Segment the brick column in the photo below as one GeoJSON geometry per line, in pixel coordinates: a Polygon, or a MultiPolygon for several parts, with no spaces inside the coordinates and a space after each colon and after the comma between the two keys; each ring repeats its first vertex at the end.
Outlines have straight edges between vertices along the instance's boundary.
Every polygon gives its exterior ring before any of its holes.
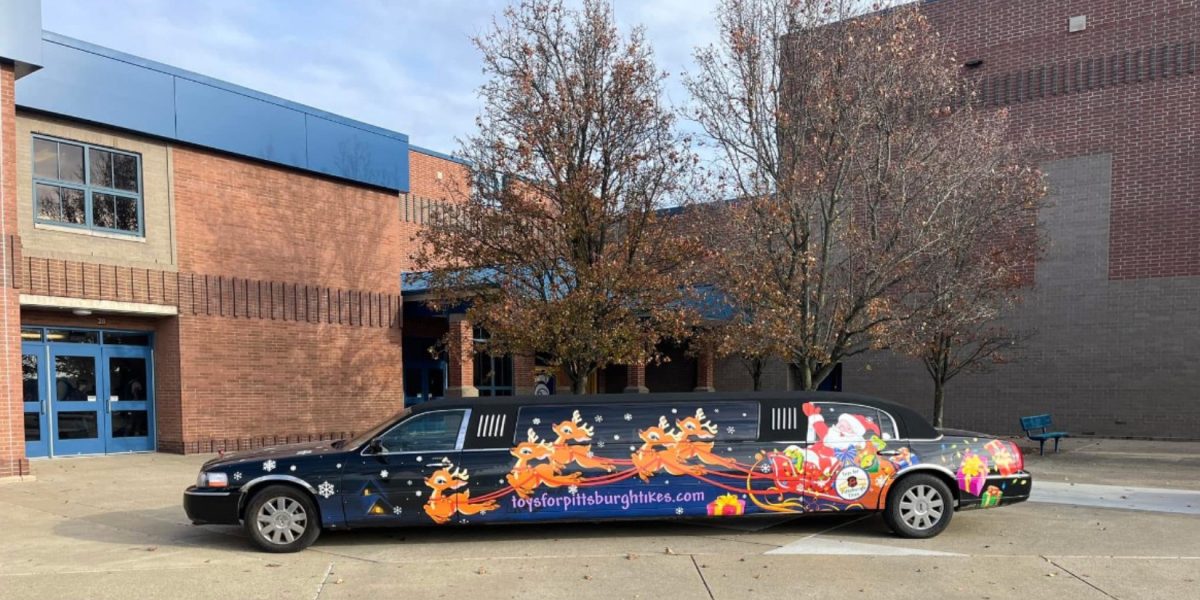
{"type": "Polygon", "coordinates": [[[639,364],[635,365],[626,365],[627,378],[626,385],[623,392],[630,393],[649,393],[646,383],[645,364],[639,364]]]}
{"type": "Polygon", "coordinates": [[[697,368],[697,375],[696,386],[693,391],[700,392],[715,392],[715,357],[711,349],[706,348],[699,353],[696,364],[697,368]]]}
{"type": "Polygon", "coordinates": [[[525,355],[515,355],[513,358],[513,377],[514,393],[517,395],[532,395],[534,392],[534,372],[535,360],[533,356],[525,355]]]}
{"type": "Polygon", "coordinates": [[[14,64],[0,59],[0,481],[29,475],[29,465],[25,455],[23,395],[21,357],[19,292],[15,287],[12,269],[13,250],[20,244],[17,234],[16,133],[14,85],[14,64]]]}
{"type": "Polygon", "coordinates": [[[449,327],[447,348],[448,358],[448,384],[446,392],[446,397],[475,397],[479,394],[478,390],[474,385],[474,357],[473,328],[470,322],[465,319],[465,315],[459,314],[452,314],[449,319],[449,327]]]}

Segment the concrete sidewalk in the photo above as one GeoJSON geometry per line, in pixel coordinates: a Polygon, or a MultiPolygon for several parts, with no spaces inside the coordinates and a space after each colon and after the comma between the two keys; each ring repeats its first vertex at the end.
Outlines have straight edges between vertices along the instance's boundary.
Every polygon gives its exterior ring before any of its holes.
{"type": "MultiPolygon", "coordinates": [[[[946,598],[1200,598],[1200,519],[1190,515],[1089,506],[1089,488],[1078,486],[1083,505],[1031,502],[995,510],[959,513],[944,534],[931,540],[903,540],[891,536],[877,516],[818,516],[769,522],[652,522],[378,530],[323,535],[312,549],[293,555],[273,555],[253,551],[237,527],[192,527],[180,509],[181,493],[206,457],[149,454],[35,462],[37,481],[0,487],[0,598],[63,598],[525,598],[529,597],[699,599],[831,597],[946,598]]],[[[1185,479],[1193,446],[1074,439],[1059,455],[1028,456],[1036,482],[1136,485],[1185,479]]]]}

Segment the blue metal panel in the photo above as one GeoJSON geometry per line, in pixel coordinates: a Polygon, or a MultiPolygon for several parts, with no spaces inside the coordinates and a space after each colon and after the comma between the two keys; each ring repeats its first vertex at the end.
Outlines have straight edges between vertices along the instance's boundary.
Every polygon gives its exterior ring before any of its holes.
{"type": "Polygon", "coordinates": [[[409,189],[408,172],[407,144],[405,140],[380,134],[309,114],[306,118],[307,130],[307,152],[309,168],[315,171],[352,180],[363,181],[391,189],[409,189]]]}
{"type": "Polygon", "coordinates": [[[306,167],[304,114],[292,109],[201,83],[177,77],[175,83],[176,134],[179,140],[255,158],[301,168],[306,167]]]}
{"type": "Polygon", "coordinates": [[[45,69],[18,82],[16,92],[19,106],[198,145],[385,188],[408,192],[408,136],[214,79],[49,32],[42,32],[41,49],[45,69]]]}
{"type": "Polygon", "coordinates": [[[0,0],[0,58],[16,62],[16,75],[18,79],[38,69],[42,65],[41,26],[41,0],[0,0]]]}
{"type": "Polygon", "coordinates": [[[42,45],[45,68],[22,79],[16,84],[17,104],[22,106],[164,137],[174,137],[173,80],[168,75],[46,40],[42,45]]]}

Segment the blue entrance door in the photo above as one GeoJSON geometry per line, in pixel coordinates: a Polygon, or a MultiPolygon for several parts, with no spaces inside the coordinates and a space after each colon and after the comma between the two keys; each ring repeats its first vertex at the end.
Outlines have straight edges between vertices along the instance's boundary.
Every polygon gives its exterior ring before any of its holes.
{"type": "Polygon", "coordinates": [[[46,347],[42,344],[22,343],[23,396],[24,406],[24,427],[26,446],[26,456],[31,457],[40,457],[47,456],[49,452],[48,410],[49,402],[48,395],[47,356],[46,347]]]}
{"type": "Polygon", "coordinates": [[[143,346],[122,346],[104,345],[101,355],[103,364],[102,388],[106,414],[106,453],[153,450],[153,370],[151,364],[151,349],[143,346]]]}
{"type": "Polygon", "coordinates": [[[50,409],[50,426],[52,433],[53,455],[95,454],[105,452],[105,434],[107,422],[106,402],[101,399],[101,354],[99,345],[83,344],[47,344],[49,359],[47,367],[53,382],[49,385],[50,409]]]}

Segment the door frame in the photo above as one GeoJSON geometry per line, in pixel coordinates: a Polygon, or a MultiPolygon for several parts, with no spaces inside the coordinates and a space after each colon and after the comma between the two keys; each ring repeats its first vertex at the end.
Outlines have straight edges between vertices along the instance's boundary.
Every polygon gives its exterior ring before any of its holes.
{"type": "Polygon", "coordinates": [[[154,359],[153,346],[102,345],[101,350],[102,366],[104,370],[104,385],[103,390],[107,393],[103,399],[108,416],[105,440],[105,454],[155,451],[156,439],[154,359]],[[146,399],[142,401],[112,401],[111,381],[109,379],[109,362],[110,358],[144,358],[146,370],[146,399]],[[144,410],[147,414],[147,437],[118,438],[111,435],[113,410],[144,410]]]}
{"type": "MultiPolygon", "coordinates": [[[[31,458],[139,452],[154,452],[157,446],[155,370],[155,334],[154,330],[117,329],[22,323],[21,331],[36,330],[40,333],[38,339],[22,340],[22,355],[31,354],[38,357],[39,381],[45,383],[39,386],[41,441],[25,444],[26,456],[31,458]],[[98,438],[85,440],[58,440],[57,412],[78,412],[74,411],[56,411],[57,372],[50,369],[56,355],[92,355],[96,356],[96,394],[98,438]],[[133,401],[145,407],[147,414],[147,436],[143,438],[115,438],[111,436],[111,412],[125,408],[121,402],[109,402],[109,396],[100,392],[109,392],[108,359],[113,357],[144,357],[146,361],[147,398],[145,402],[133,401]],[[95,343],[48,341],[45,334],[49,330],[64,330],[96,333],[95,343]],[[123,334],[145,335],[148,341],[147,345],[110,344],[105,342],[105,334],[123,334]],[[91,442],[92,449],[80,450],[85,445],[76,442],[91,442]]],[[[23,403],[23,415],[36,403],[23,403]]]]}
{"type": "MultiPolygon", "coordinates": [[[[26,439],[25,444],[26,456],[30,458],[48,457],[52,455],[52,437],[50,429],[49,398],[51,380],[48,375],[49,349],[45,343],[41,341],[35,342],[22,342],[22,358],[27,355],[33,355],[37,360],[37,402],[24,402],[23,395],[22,427],[25,414],[35,411],[39,416],[39,441],[31,442],[26,439]]],[[[24,396],[24,384],[22,393],[24,396]]]]}
{"type": "Polygon", "coordinates": [[[104,454],[106,446],[105,435],[108,424],[106,405],[102,400],[100,392],[105,389],[105,376],[100,344],[79,344],[50,342],[46,344],[49,359],[47,363],[48,374],[53,375],[50,379],[49,410],[50,429],[53,437],[51,456],[95,454],[104,454]],[[95,388],[90,395],[91,400],[77,401],[63,401],[58,398],[58,385],[57,370],[50,371],[50,366],[56,363],[58,357],[84,357],[93,359],[95,388]],[[96,437],[81,439],[60,439],[59,416],[65,413],[92,413],[96,413],[96,437]]]}

